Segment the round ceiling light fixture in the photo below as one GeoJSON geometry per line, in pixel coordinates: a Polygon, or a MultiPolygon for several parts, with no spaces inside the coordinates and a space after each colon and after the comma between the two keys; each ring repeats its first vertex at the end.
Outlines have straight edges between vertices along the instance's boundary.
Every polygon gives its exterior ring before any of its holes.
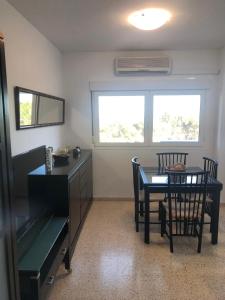
{"type": "Polygon", "coordinates": [[[142,30],[154,30],[161,27],[162,26],[171,19],[171,14],[168,10],[157,8],[149,8],[145,9],[133,12],[128,18],[128,22],[135,27],[142,30]]]}

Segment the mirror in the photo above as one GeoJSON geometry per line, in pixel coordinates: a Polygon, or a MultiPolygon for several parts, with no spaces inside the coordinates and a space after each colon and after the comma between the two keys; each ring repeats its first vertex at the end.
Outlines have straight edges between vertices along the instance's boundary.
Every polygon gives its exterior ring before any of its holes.
{"type": "Polygon", "coordinates": [[[46,126],[63,124],[64,120],[65,100],[61,98],[53,96],[30,90],[19,87],[15,87],[15,102],[16,124],[16,130],[22,129],[26,129],[30,128],[46,126]]]}

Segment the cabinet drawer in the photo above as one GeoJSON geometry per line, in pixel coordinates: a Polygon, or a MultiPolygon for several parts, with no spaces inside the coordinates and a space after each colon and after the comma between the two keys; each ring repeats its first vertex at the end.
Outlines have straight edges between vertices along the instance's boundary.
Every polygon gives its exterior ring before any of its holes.
{"type": "Polygon", "coordinates": [[[51,267],[50,268],[48,273],[42,285],[41,286],[40,295],[41,295],[40,299],[45,299],[46,296],[48,292],[51,288],[53,286],[57,270],[62,262],[64,258],[67,251],[68,251],[69,241],[68,234],[67,234],[57,253],[57,254],[54,259],[54,261],[51,267]]]}

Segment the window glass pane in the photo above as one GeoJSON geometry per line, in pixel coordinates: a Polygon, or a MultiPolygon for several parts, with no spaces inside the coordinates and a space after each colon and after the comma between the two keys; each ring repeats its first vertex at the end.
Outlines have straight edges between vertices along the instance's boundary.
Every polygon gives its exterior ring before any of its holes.
{"type": "Polygon", "coordinates": [[[145,96],[141,95],[127,96],[110,95],[110,96],[98,96],[99,112],[99,142],[102,143],[144,143],[144,116],[145,96]]]}
{"type": "Polygon", "coordinates": [[[154,95],[153,100],[153,142],[173,142],[177,141],[182,142],[199,142],[199,135],[200,101],[201,95],[154,95]]]}

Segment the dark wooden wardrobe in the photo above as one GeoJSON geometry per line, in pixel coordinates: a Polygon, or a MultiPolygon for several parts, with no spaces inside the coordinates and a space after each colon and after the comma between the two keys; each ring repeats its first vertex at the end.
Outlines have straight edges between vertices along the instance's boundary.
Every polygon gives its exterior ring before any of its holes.
{"type": "Polygon", "coordinates": [[[9,126],[9,118],[7,94],[6,69],[5,62],[4,41],[3,36],[0,32],[0,300],[12,300],[19,299],[17,285],[17,275],[15,270],[14,251],[14,237],[12,212],[11,208],[12,188],[12,177],[11,154],[9,126]]]}

